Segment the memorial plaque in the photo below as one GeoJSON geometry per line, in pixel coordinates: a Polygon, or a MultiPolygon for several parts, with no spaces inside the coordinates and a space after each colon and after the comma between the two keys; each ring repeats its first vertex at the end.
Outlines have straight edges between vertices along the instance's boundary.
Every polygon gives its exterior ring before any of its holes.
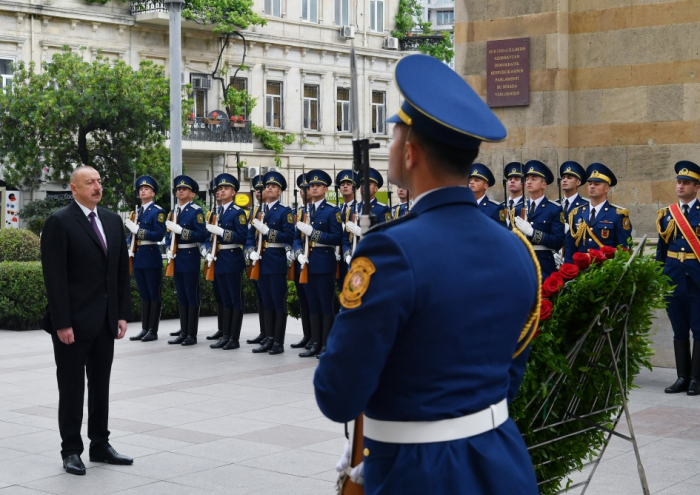
{"type": "Polygon", "coordinates": [[[529,104],[530,61],[529,56],[530,43],[529,37],[512,39],[491,41],[487,42],[487,103],[489,107],[523,106],[529,104]]]}

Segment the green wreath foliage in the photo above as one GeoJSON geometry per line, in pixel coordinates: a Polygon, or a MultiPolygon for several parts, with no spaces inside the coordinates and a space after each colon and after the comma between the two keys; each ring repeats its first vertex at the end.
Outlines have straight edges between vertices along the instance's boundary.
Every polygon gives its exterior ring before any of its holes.
{"type": "MultiPolygon", "coordinates": [[[[627,395],[634,386],[634,379],[642,367],[651,368],[649,360],[653,353],[649,339],[654,311],[666,307],[665,298],[672,292],[668,277],[662,274],[662,265],[650,256],[639,256],[633,260],[622,277],[631,255],[630,251],[617,251],[614,258],[600,263],[594,263],[575,278],[566,282],[563,288],[550,299],[553,304],[550,318],[541,322],[540,334],[532,341],[529,358],[520,391],[510,408],[511,416],[518,426],[529,449],[542,495],[554,494],[572,483],[569,474],[581,470],[585,462],[592,460],[600,453],[608,434],[595,427],[574,435],[585,428],[584,423],[576,421],[550,426],[567,418],[572,400],[580,401],[574,415],[613,429],[622,404],[616,376],[611,367],[613,360],[607,341],[599,340],[602,327],[594,327],[583,345],[577,358],[569,365],[567,355],[586,332],[604,307],[610,308],[609,312],[603,312],[599,322],[606,328],[611,328],[610,335],[614,347],[621,341],[627,304],[632,300],[626,319],[628,340],[627,355],[627,395]],[[552,396],[547,397],[562,373],[567,380],[552,396]],[[602,350],[598,355],[596,345],[604,342],[602,350]],[[607,401],[608,411],[598,412],[607,401]],[[584,377],[584,386],[576,386],[584,377]]],[[[625,381],[624,349],[617,357],[617,364],[625,381]]]]}

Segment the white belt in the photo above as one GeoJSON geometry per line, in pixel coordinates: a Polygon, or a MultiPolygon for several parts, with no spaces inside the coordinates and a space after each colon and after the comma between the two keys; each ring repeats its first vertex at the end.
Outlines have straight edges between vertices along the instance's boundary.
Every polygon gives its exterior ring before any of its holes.
{"type": "Polygon", "coordinates": [[[451,441],[475,436],[497,428],[508,419],[508,411],[507,402],[504,398],[502,401],[483,410],[466,416],[436,421],[410,422],[383,421],[370,418],[365,415],[363,421],[363,432],[364,436],[373,440],[388,443],[405,444],[428,443],[451,441]]]}
{"type": "Polygon", "coordinates": [[[286,244],[282,243],[268,243],[266,247],[267,248],[284,248],[286,244]]]}
{"type": "Polygon", "coordinates": [[[149,241],[143,240],[138,242],[141,244],[139,245],[155,245],[159,243],[154,241],[149,241]]]}
{"type": "Polygon", "coordinates": [[[314,243],[313,247],[324,248],[335,248],[336,246],[322,244],[316,243],[314,243]]]}
{"type": "Polygon", "coordinates": [[[537,251],[555,251],[542,245],[532,245],[533,249],[537,251]]]}
{"type": "Polygon", "coordinates": [[[243,246],[239,244],[226,244],[218,246],[221,249],[231,249],[242,248],[243,246]]]}
{"type": "Polygon", "coordinates": [[[198,247],[196,243],[190,243],[188,244],[180,244],[176,247],[179,249],[183,249],[194,248],[198,247]]]}

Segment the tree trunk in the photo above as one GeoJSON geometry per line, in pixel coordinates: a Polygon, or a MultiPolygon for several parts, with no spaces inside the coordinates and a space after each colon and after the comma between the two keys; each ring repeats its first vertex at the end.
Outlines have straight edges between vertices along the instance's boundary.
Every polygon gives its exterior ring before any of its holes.
{"type": "Polygon", "coordinates": [[[95,130],[94,124],[89,124],[83,128],[83,126],[79,127],[78,134],[78,153],[80,158],[83,165],[89,165],[90,158],[89,155],[89,151],[87,145],[87,134],[95,130]]]}

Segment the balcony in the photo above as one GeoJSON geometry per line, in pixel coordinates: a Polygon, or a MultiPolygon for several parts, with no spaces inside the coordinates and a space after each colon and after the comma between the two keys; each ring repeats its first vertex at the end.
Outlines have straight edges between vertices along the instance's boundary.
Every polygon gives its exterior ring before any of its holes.
{"type": "MultiPolygon", "coordinates": [[[[137,23],[165,26],[169,26],[169,15],[167,7],[163,1],[154,0],[143,3],[130,2],[129,13],[136,18],[137,23]]],[[[212,24],[206,24],[198,23],[182,18],[182,28],[193,29],[207,31],[212,31],[216,26],[212,24]]]]}
{"type": "MultiPolygon", "coordinates": [[[[249,152],[253,151],[253,137],[250,121],[235,124],[226,119],[220,119],[217,124],[215,120],[208,118],[195,118],[187,127],[187,131],[182,138],[182,145],[183,151],[201,152],[232,153],[245,151],[249,152]]],[[[170,147],[170,133],[166,131],[166,146],[170,147]]]]}
{"type": "Polygon", "coordinates": [[[417,51],[420,45],[435,45],[440,44],[443,38],[443,34],[427,35],[414,35],[407,37],[399,42],[401,51],[417,51]]]}

